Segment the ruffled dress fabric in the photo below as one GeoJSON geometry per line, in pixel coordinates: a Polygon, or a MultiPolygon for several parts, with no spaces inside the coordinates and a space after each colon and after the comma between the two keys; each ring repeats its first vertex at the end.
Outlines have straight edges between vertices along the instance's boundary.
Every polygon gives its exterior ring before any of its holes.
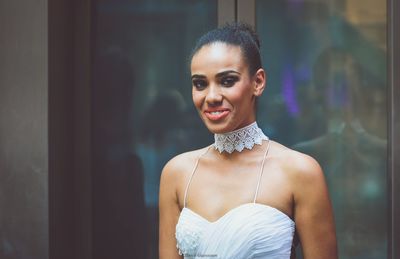
{"type": "Polygon", "coordinates": [[[214,222],[210,222],[185,206],[181,212],[176,228],[177,247],[184,258],[208,258],[239,259],[259,258],[278,259],[290,259],[291,249],[295,227],[295,223],[284,213],[272,207],[257,203],[247,203],[233,209],[214,222]]]}

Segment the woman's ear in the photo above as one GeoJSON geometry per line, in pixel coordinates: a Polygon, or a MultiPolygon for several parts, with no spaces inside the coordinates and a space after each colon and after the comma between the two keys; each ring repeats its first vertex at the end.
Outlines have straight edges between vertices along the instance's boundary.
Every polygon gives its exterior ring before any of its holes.
{"type": "Polygon", "coordinates": [[[258,97],[259,96],[261,96],[265,88],[266,84],[266,74],[264,70],[265,69],[259,68],[261,69],[258,69],[254,76],[254,95],[258,97]]]}

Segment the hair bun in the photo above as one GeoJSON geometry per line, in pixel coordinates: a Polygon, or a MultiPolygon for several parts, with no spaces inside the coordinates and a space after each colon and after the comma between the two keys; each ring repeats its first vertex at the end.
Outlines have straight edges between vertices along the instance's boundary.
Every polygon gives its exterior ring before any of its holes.
{"type": "Polygon", "coordinates": [[[249,71],[252,76],[259,68],[262,68],[262,65],[260,51],[260,41],[258,36],[252,26],[242,22],[234,22],[232,23],[228,23],[221,27],[212,30],[208,32],[199,38],[194,49],[193,49],[191,57],[193,58],[194,54],[198,52],[203,46],[213,43],[217,42],[221,42],[226,44],[235,46],[239,46],[246,61],[249,67],[249,71]]]}

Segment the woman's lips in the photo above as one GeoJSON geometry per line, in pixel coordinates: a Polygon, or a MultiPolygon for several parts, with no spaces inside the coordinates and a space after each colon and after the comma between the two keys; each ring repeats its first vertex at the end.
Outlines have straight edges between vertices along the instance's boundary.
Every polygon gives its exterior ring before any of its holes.
{"type": "Polygon", "coordinates": [[[225,118],[229,113],[231,111],[227,110],[206,110],[204,113],[206,117],[210,120],[215,121],[225,118]]]}

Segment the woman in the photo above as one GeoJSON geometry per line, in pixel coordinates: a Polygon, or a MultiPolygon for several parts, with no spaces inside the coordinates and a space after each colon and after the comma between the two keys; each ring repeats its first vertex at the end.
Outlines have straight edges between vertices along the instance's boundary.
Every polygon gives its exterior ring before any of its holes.
{"type": "Polygon", "coordinates": [[[164,168],[161,176],[159,210],[160,210],[159,253],[161,259],[186,258],[290,258],[295,231],[301,244],[304,258],[337,258],[336,241],[332,209],[322,170],[313,158],[287,148],[265,136],[256,123],[256,100],[264,92],[266,76],[261,64],[258,38],[249,26],[238,24],[231,24],[209,32],[198,40],[191,59],[192,91],[193,102],[208,130],[215,134],[215,142],[208,147],[179,155],[169,161],[164,168]]]}

